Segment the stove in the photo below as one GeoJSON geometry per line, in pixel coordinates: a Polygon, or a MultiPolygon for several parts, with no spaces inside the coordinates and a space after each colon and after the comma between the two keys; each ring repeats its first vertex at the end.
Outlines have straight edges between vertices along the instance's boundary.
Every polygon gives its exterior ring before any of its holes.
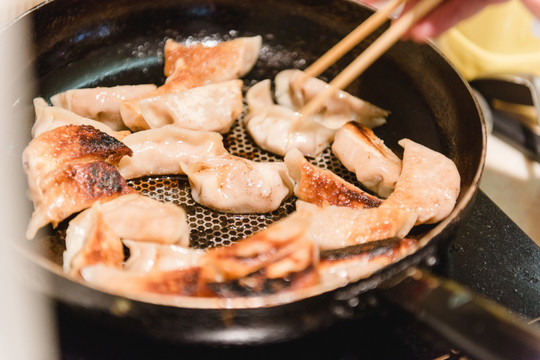
{"type": "MultiPolygon", "coordinates": [[[[261,346],[239,347],[214,347],[173,344],[145,337],[139,332],[131,332],[105,324],[82,318],[62,304],[56,304],[55,313],[58,320],[58,333],[62,359],[69,360],[118,359],[149,359],[208,358],[221,357],[259,359],[294,358],[319,359],[420,359],[473,359],[447,342],[411,315],[391,306],[384,306],[375,313],[368,312],[358,319],[346,320],[323,330],[289,342],[261,346]]],[[[481,190],[466,219],[461,225],[455,237],[436,265],[430,271],[435,274],[455,281],[475,292],[486,297],[523,316],[533,324],[540,316],[540,247],[530,238],[481,190]]]]}

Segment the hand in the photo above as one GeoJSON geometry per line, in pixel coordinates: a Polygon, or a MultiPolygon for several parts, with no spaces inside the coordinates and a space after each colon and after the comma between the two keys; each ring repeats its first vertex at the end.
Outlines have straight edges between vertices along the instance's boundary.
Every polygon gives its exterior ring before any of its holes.
{"type": "MultiPolygon", "coordinates": [[[[403,37],[418,41],[425,41],[426,38],[432,38],[436,37],[460,22],[465,19],[474,15],[484,8],[489,5],[505,2],[506,0],[445,0],[427,16],[410,29],[410,31],[403,37]]],[[[540,0],[522,0],[522,2],[535,16],[540,17],[540,0]]],[[[405,5],[403,9],[402,14],[416,4],[419,0],[410,0],[405,5]]],[[[381,0],[362,0],[362,2],[375,6],[381,4],[381,0]]]]}

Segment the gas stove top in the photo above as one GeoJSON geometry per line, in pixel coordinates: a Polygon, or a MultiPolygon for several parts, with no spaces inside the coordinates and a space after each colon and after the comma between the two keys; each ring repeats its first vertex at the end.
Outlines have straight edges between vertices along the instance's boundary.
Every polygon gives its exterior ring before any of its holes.
{"type": "MultiPolygon", "coordinates": [[[[318,359],[427,359],[473,359],[455,348],[428,328],[403,311],[389,306],[379,307],[376,313],[367,312],[359,319],[344,321],[321,331],[290,342],[262,346],[218,348],[166,343],[142,336],[139,332],[132,332],[116,328],[112,325],[94,322],[81,318],[59,303],[56,308],[59,327],[59,338],[63,359],[152,359],[207,358],[222,357],[258,359],[295,358],[318,359]]],[[[532,322],[540,317],[540,248],[480,190],[470,213],[462,224],[456,236],[438,263],[431,271],[436,274],[455,281],[521,315],[532,322]]]]}

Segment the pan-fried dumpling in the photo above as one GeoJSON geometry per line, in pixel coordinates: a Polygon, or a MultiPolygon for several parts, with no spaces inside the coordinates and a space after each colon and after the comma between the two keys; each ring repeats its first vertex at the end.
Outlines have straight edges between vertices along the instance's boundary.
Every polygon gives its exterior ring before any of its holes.
{"type": "Polygon", "coordinates": [[[89,125],[103,132],[120,140],[131,132],[129,131],[116,131],[106,124],[96,120],[80,116],[68,110],[58,106],[49,106],[43,98],[38,97],[34,99],[35,116],[35,122],[31,131],[33,137],[36,137],[55,128],[68,125],[89,125]]]}
{"type": "Polygon", "coordinates": [[[183,167],[191,185],[191,193],[194,200],[200,204],[213,209],[229,213],[263,213],[272,211],[277,209],[285,198],[291,195],[293,184],[288,175],[286,165],[282,162],[257,162],[231,155],[218,156],[220,157],[207,158],[190,166],[183,167]]]}
{"type": "Polygon", "coordinates": [[[180,164],[191,164],[203,158],[227,154],[227,150],[223,146],[222,136],[217,132],[196,131],[185,129],[172,125],[167,125],[160,128],[145,130],[134,133],[124,138],[123,142],[134,152],[131,157],[126,156],[121,159],[118,165],[119,171],[125,179],[131,179],[144,176],[154,175],[184,174],[180,164]]]}
{"type": "Polygon", "coordinates": [[[297,148],[304,156],[315,157],[328,147],[333,139],[335,131],[326,127],[320,123],[303,117],[292,109],[274,104],[272,98],[270,80],[263,80],[250,88],[246,95],[248,107],[248,112],[244,118],[244,125],[255,142],[263,149],[279,155],[284,156],[290,149],[297,148]]]}
{"type": "Polygon", "coordinates": [[[103,161],[94,161],[96,162],[77,163],[65,165],[52,172],[44,181],[48,186],[43,188],[39,202],[35,202],[35,208],[27,228],[26,237],[32,240],[39,229],[51,222],[54,228],[62,221],[70,216],[91,206],[96,202],[109,200],[119,196],[137,192],[133,188],[129,187],[125,180],[118,172],[114,166],[103,161]]]}
{"type": "Polygon", "coordinates": [[[337,206],[345,206],[355,208],[369,208],[379,206],[382,201],[373,195],[369,194],[338,176],[332,172],[318,167],[309,163],[297,149],[293,149],[286,154],[284,159],[291,177],[295,182],[294,193],[298,199],[320,206],[336,205],[337,206]]]}
{"type": "Polygon", "coordinates": [[[199,44],[187,46],[171,40],[167,40],[165,48],[165,63],[164,72],[167,77],[165,84],[145,96],[138,99],[124,101],[121,106],[121,116],[125,125],[133,131],[138,131],[151,128],[143,116],[138,102],[144,98],[154,97],[183,91],[208,84],[236,79],[249,72],[257,60],[262,41],[260,35],[249,38],[242,38],[218,43],[214,46],[206,46],[199,44]]]}
{"type": "Polygon", "coordinates": [[[312,242],[305,238],[305,234],[309,221],[289,215],[285,218],[272,224],[265,229],[258,232],[229,246],[210,249],[201,259],[200,283],[207,285],[201,289],[203,295],[234,296],[239,294],[234,293],[234,288],[242,288],[244,295],[258,295],[263,291],[275,293],[284,290],[293,290],[307,287],[317,284],[319,280],[318,275],[315,269],[318,262],[318,249],[312,242]],[[233,288],[225,286],[217,287],[218,284],[225,284],[233,282],[233,288]],[[273,285],[266,286],[269,282],[273,285]]]}
{"type": "Polygon", "coordinates": [[[310,225],[307,231],[306,236],[323,250],[333,249],[362,244],[367,242],[392,238],[403,238],[407,235],[414,225],[417,217],[416,213],[396,207],[381,205],[375,208],[363,209],[356,209],[331,205],[332,206],[320,207],[300,200],[296,202],[298,212],[310,218],[310,225]]]}
{"type": "Polygon", "coordinates": [[[145,273],[127,271],[100,263],[80,269],[82,279],[95,286],[113,293],[127,295],[131,297],[136,296],[160,295],[171,296],[197,296],[199,267],[195,267],[177,270],[161,271],[152,271],[145,273]]]}
{"type": "Polygon", "coordinates": [[[149,242],[127,240],[123,240],[123,242],[129,250],[129,258],[125,261],[123,269],[130,272],[137,273],[144,273],[152,271],[169,271],[186,269],[199,266],[201,256],[206,252],[198,249],[175,245],[166,245],[149,242]]]}
{"type": "Polygon", "coordinates": [[[124,251],[121,239],[103,220],[103,214],[92,207],[79,222],[78,220],[77,226],[69,226],[66,232],[66,250],[63,254],[63,263],[64,271],[74,276],[79,276],[81,268],[97,264],[103,264],[115,268],[121,268],[124,260],[124,251]]]}
{"type": "MultiPolygon", "coordinates": [[[[137,241],[151,242],[170,245],[172,244],[185,247],[189,246],[189,227],[186,214],[183,208],[173,203],[165,203],[137,193],[133,193],[118,197],[109,201],[103,201],[94,205],[92,211],[99,211],[103,216],[104,222],[122,239],[137,241]]],[[[83,221],[86,212],[83,212],[70,222],[69,226],[78,226],[78,223],[83,221]]]]}
{"type": "Polygon", "coordinates": [[[242,37],[232,40],[219,42],[212,45],[198,43],[190,45],[182,44],[171,39],[168,39],[165,45],[164,52],[165,59],[164,72],[165,76],[170,77],[179,69],[187,70],[195,77],[203,80],[204,83],[224,81],[241,77],[248,73],[256,63],[262,43],[262,36],[254,36],[252,37],[242,37]]]}
{"type": "Polygon", "coordinates": [[[242,80],[236,79],[202,86],[181,92],[168,94],[144,99],[139,102],[140,109],[143,116],[150,128],[157,128],[172,124],[179,127],[193,130],[214,131],[221,133],[225,133],[229,131],[233,123],[243,111],[242,80]]]}
{"type": "Polygon", "coordinates": [[[111,87],[104,87],[73,89],[55,95],[50,99],[52,104],[66,109],[80,116],[100,121],[117,131],[126,129],[120,114],[120,105],[122,101],[138,98],[156,89],[158,86],[151,84],[143,84],[139,85],[123,85],[111,87]]]}
{"type": "MultiPolygon", "coordinates": [[[[369,128],[373,128],[385,124],[389,112],[344,91],[338,91],[325,102],[321,110],[316,114],[310,116],[311,119],[322,123],[327,127],[337,129],[351,121],[359,123],[369,128]]],[[[293,69],[288,69],[277,74],[275,78],[275,90],[276,100],[278,104],[297,110],[301,108],[318,94],[324,91],[329,85],[325,82],[319,79],[311,77],[307,77],[301,70],[293,69]]]]}
{"type": "Polygon", "coordinates": [[[116,166],[122,157],[132,155],[132,151],[123,143],[91,126],[83,125],[65,125],[46,132],[32,139],[23,152],[22,159],[24,170],[27,176],[29,189],[29,197],[38,206],[44,193],[51,185],[48,181],[57,181],[50,174],[61,167],[75,162],[80,163],[94,161],[104,161],[116,166]]]}
{"type": "Polygon", "coordinates": [[[417,224],[428,223],[435,223],[447,217],[453,209],[460,191],[460,174],[454,162],[442,154],[415,142],[409,139],[403,139],[398,142],[404,149],[402,170],[394,191],[383,203],[393,207],[398,207],[418,213],[417,224]]]}
{"type": "Polygon", "coordinates": [[[337,131],[332,147],[332,151],[335,155],[347,169],[355,173],[358,180],[365,188],[374,192],[384,198],[388,197],[393,190],[401,172],[401,160],[384,144],[383,140],[377,137],[372,130],[356,123],[348,123],[337,131]]]}

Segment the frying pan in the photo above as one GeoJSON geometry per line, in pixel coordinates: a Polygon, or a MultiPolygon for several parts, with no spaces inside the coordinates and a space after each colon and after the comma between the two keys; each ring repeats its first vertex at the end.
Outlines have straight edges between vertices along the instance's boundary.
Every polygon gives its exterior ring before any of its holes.
{"type": "MultiPolygon", "coordinates": [[[[436,262],[438,251],[444,249],[474,199],[483,167],[486,148],[486,135],[482,115],[469,87],[449,63],[430,45],[400,42],[375,63],[357,80],[349,86],[348,91],[392,112],[387,124],[375,131],[398,155],[403,154],[396,141],[406,137],[443,153],[455,162],[462,176],[461,191],[456,207],[448,218],[436,225],[419,227],[414,231],[420,246],[416,252],[368,277],[329,291],[297,299],[269,298],[238,302],[220,301],[221,306],[208,306],[203,302],[164,304],[149,298],[139,298],[101,291],[63,273],[61,267],[62,243],[59,239],[65,226],[21,246],[29,268],[36,270],[27,280],[55,299],[88,317],[141,331],[154,338],[183,343],[217,345],[242,345],[269,344],[293,339],[351,316],[361,316],[363,304],[372,303],[373,298],[394,298],[407,309],[424,315],[428,322],[473,355],[500,354],[495,342],[486,342],[486,334],[472,334],[474,341],[462,341],[467,329],[461,324],[453,324],[437,314],[459,314],[463,307],[458,306],[448,309],[446,302],[457,294],[462,303],[470,304],[492,320],[517,334],[498,332],[510,348],[539,349],[537,334],[497,308],[497,316],[473,295],[434,277],[422,269],[436,262]]],[[[53,0],[38,6],[10,25],[4,32],[24,31],[24,26],[30,24],[32,48],[27,58],[21,59],[19,72],[20,82],[29,81],[35,86],[13,92],[12,106],[16,124],[12,123],[6,141],[13,150],[8,155],[11,165],[18,162],[23,149],[29,141],[32,122],[32,99],[38,95],[48,99],[56,93],[73,88],[163,82],[163,44],[168,37],[178,40],[225,40],[240,36],[263,35],[263,45],[259,61],[244,79],[246,87],[288,68],[305,68],[371,14],[373,10],[352,1],[336,0],[275,0],[259,1],[237,0],[53,0]]],[[[329,80],[380,33],[381,29],[320,77],[329,80]]],[[[24,202],[24,175],[19,168],[12,175],[14,197],[24,202]]],[[[200,247],[215,235],[203,228],[193,230],[194,243],[200,247]]],[[[256,230],[250,219],[240,219],[241,223],[231,225],[228,218],[222,220],[222,228],[256,230]]],[[[193,204],[186,209],[193,220],[207,217],[202,209],[193,204]]],[[[23,243],[25,221],[15,221],[14,238],[23,243]]],[[[31,205],[26,203],[11,217],[25,220],[29,218],[31,205]]],[[[293,206],[289,203],[270,216],[271,220],[285,215],[293,206]]],[[[225,143],[231,145],[240,135],[236,133],[225,137],[225,143]]],[[[183,187],[181,177],[162,180],[183,187]]],[[[147,191],[148,183],[143,180],[133,185],[147,191]]],[[[254,160],[265,159],[270,154],[254,154],[254,160]]]]}

